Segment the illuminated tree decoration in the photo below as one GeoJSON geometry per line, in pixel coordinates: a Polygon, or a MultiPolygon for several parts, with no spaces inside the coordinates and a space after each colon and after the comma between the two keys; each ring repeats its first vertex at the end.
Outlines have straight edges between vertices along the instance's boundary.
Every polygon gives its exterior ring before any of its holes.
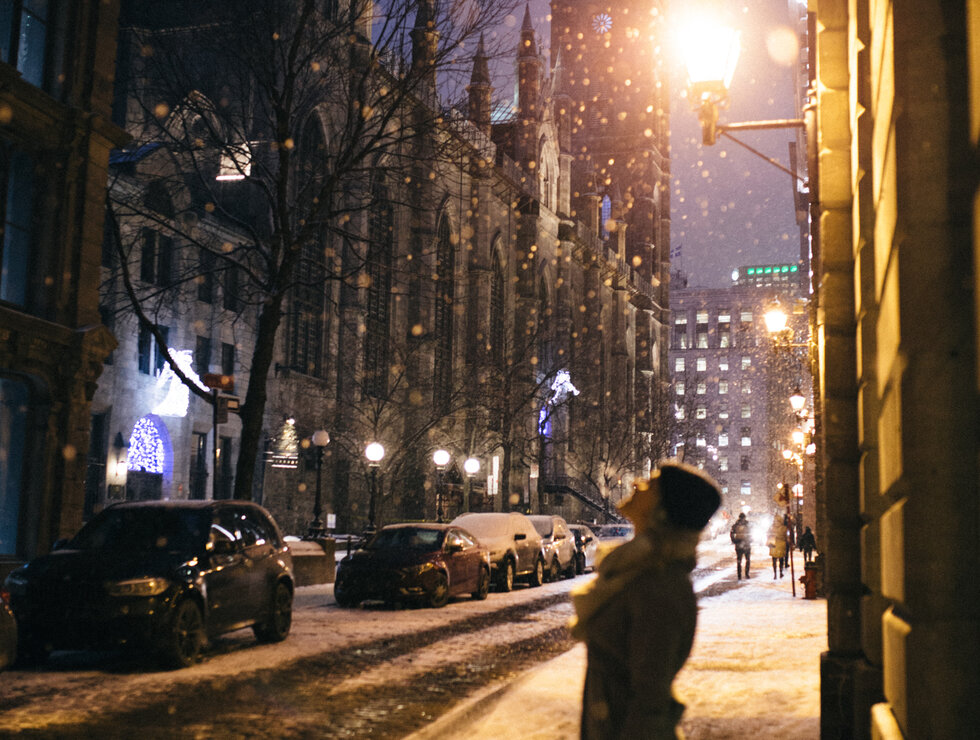
{"type": "Polygon", "coordinates": [[[130,438],[127,462],[129,470],[160,474],[164,473],[165,446],[159,431],[153,420],[147,417],[143,417],[137,423],[130,438]]]}
{"type": "MultiPolygon", "coordinates": [[[[153,408],[152,413],[162,416],[179,417],[186,416],[189,403],[189,389],[180,379],[167,363],[158,379],[157,388],[167,386],[166,396],[153,408]]],[[[183,373],[202,390],[208,391],[193,368],[193,354],[191,350],[185,350],[175,351],[168,348],[168,352],[183,373]]]]}

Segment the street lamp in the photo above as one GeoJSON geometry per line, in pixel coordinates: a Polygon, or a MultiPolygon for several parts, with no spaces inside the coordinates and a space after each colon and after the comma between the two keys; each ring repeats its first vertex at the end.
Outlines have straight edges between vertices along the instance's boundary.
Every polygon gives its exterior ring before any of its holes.
{"type": "Polygon", "coordinates": [[[814,121],[812,110],[806,109],[806,119],[781,119],[722,124],[718,123],[719,109],[727,107],[729,103],[729,91],[740,52],[740,34],[735,30],[722,26],[710,26],[700,25],[685,34],[688,38],[683,41],[688,75],[688,94],[692,109],[697,113],[702,130],[702,141],[705,146],[715,144],[719,135],[724,135],[745,148],[798,179],[799,175],[733,137],[729,131],[799,128],[810,129],[814,121]]]}
{"type": "Polygon", "coordinates": [[[443,449],[438,449],[433,454],[433,461],[436,466],[437,470],[436,506],[437,512],[437,521],[441,523],[443,520],[443,474],[447,465],[449,464],[451,457],[450,453],[443,449]]]}
{"type": "Polygon", "coordinates": [[[774,336],[778,335],[786,329],[788,318],[778,299],[774,298],[764,313],[764,320],[768,333],[774,336]]]}
{"type": "Polygon", "coordinates": [[[472,480],[479,471],[481,466],[480,461],[474,457],[468,457],[463,464],[463,468],[466,475],[464,490],[464,496],[463,507],[464,511],[469,511],[470,507],[470,500],[472,480]]]}
{"type": "Polygon", "coordinates": [[[798,384],[789,399],[790,401],[791,407],[798,417],[805,414],[804,407],[806,402],[806,398],[798,384]]]}
{"type": "Polygon", "coordinates": [[[365,457],[367,458],[370,471],[369,514],[369,518],[368,531],[373,533],[376,528],[375,518],[376,514],[377,480],[377,470],[385,455],[385,449],[379,442],[370,442],[365,449],[365,457]]]}
{"type": "Polygon", "coordinates": [[[322,500],[321,496],[322,464],[324,450],[331,440],[327,431],[321,429],[314,432],[311,436],[311,441],[316,449],[316,483],[313,513],[314,518],[310,525],[307,535],[310,539],[324,536],[324,528],[322,520],[322,500]]]}

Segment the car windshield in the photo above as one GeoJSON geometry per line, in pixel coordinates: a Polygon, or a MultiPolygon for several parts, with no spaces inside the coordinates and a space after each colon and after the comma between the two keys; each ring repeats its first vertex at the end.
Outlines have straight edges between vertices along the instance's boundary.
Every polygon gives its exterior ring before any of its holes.
{"type": "Polygon", "coordinates": [[[552,535],[553,527],[553,520],[549,517],[541,517],[533,516],[528,518],[530,518],[534,527],[542,537],[548,537],[552,535]]]}
{"type": "Polygon", "coordinates": [[[373,539],[365,546],[367,550],[406,550],[427,551],[434,550],[440,547],[443,534],[443,530],[422,528],[402,527],[403,528],[384,529],[377,533],[373,539]]]}
{"type": "Polygon", "coordinates": [[[483,537],[499,537],[507,535],[509,518],[507,514],[482,514],[477,516],[466,516],[458,518],[454,523],[466,529],[478,538],[483,537]]]}
{"type": "Polygon", "coordinates": [[[106,509],[84,526],[71,541],[69,546],[75,550],[195,552],[202,549],[207,539],[211,522],[210,512],[204,509],[188,509],[157,507],[131,508],[106,509]]]}

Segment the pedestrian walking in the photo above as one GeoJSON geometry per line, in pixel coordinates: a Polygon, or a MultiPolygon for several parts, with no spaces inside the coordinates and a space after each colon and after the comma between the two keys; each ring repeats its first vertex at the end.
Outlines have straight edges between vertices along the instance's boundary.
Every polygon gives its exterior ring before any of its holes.
{"type": "Polygon", "coordinates": [[[701,531],[720,504],[719,490],[714,481],[696,468],[678,463],[664,463],[649,479],[635,483],[633,493],[618,508],[635,525],[635,537],[612,551],[601,561],[595,579],[571,591],[576,614],[569,625],[573,636],[586,642],[587,664],[581,722],[582,740],[634,738],[665,740],[678,738],[677,724],[685,707],[672,694],[671,684],[690,653],[696,628],[697,607],[690,576],[701,531]]]}
{"type": "Polygon", "coordinates": [[[768,534],[767,541],[770,556],[772,560],[773,574],[773,580],[784,577],[784,570],[787,564],[788,540],[786,520],[781,516],[777,515],[774,519],[768,534]]]}
{"type": "Polygon", "coordinates": [[[813,554],[816,549],[816,544],[815,537],[810,527],[806,526],[804,533],[800,536],[799,545],[799,549],[803,551],[805,564],[813,561],[813,554]]]}
{"type": "Polygon", "coordinates": [[[737,569],[738,579],[741,580],[742,576],[742,562],[744,557],[745,565],[744,573],[746,579],[749,578],[751,555],[751,532],[749,523],[744,512],[741,512],[738,518],[730,530],[730,537],[735,547],[735,551],[737,560],[737,569]]]}

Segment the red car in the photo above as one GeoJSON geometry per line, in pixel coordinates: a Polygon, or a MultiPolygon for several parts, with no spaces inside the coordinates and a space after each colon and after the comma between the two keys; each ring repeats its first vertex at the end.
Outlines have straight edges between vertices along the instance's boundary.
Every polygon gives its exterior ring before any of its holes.
{"type": "Polygon", "coordinates": [[[488,551],[467,531],[457,526],[439,523],[392,524],[381,529],[362,548],[344,558],[339,565],[334,586],[335,599],[340,607],[354,607],[362,601],[372,600],[388,602],[420,602],[432,607],[444,607],[451,597],[468,593],[475,599],[486,599],[490,584],[490,564],[488,551]]]}

